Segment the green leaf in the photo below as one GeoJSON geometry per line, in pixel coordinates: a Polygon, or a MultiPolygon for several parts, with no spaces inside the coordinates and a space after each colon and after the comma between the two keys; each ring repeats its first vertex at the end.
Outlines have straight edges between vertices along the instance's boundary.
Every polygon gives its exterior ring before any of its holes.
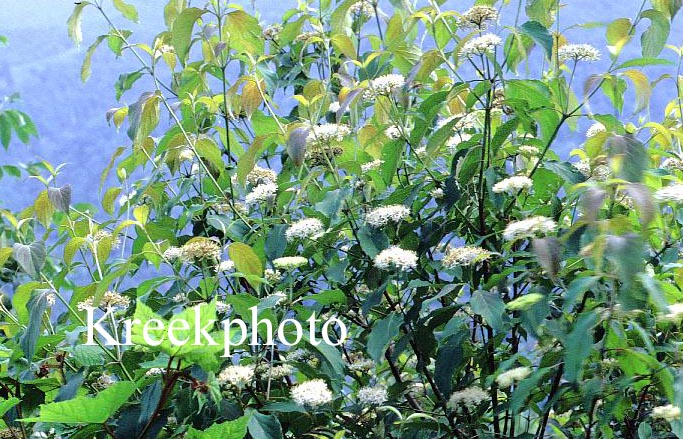
{"type": "Polygon", "coordinates": [[[28,274],[35,277],[45,263],[46,257],[46,250],[44,242],[40,241],[35,241],[28,245],[19,243],[15,243],[13,247],[13,256],[23,270],[28,274]]]}
{"type": "Polygon", "coordinates": [[[248,430],[250,435],[255,438],[272,439],[282,439],[283,437],[282,428],[277,417],[273,415],[268,415],[260,413],[254,410],[248,410],[247,412],[250,417],[248,423],[248,430]]]}
{"type": "Polygon", "coordinates": [[[134,72],[120,74],[118,79],[115,84],[116,96],[117,101],[119,101],[124,92],[130,89],[133,85],[143,74],[143,70],[139,70],[134,72]]]}
{"type": "Polygon", "coordinates": [[[306,152],[307,140],[310,129],[305,127],[300,127],[295,129],[289,134],[287,142],[287,151],[288,155],[296,167],[300,167],[304,161],[306,152]]]}
{"type": "Polygon", "coordinates": [[[188,439],[242,439],[246,436],[248,425],[251,419],[251,416],[245,415],[234,420],[221,423],[222,424],[215,424],[203,431],[197,430],[191,427],[187,432],[186,437],[188,439]]]}
{"type": "Polygon", "coordinates": [[[259,257],[249,245],[237,242],[231,244],[228,248],[228,253],[231,260],[234,261],[236,270],[247,275],[253,275],[261,277],[263,274],[263,266],[259,257]]]}
{"type": "Polygon", "coordinates": [[[520,26],[520,30],[531,38],[545,50],[545,54],[548,59],[552,58],[553,39],[547,28],[537,21],[528,21],[520,26]]]}
{"type": "Polygon", "coordinates": [[[71,39],[78,45],[80,45],[82,41],[82,27],[81,29],[82,14],[85,7],[91,4],[91,3],[87,1],[83,1],[76,4],[72,13],[67,21],[68,34],[71,39]]]}
{"type": "Polygon", "coordinates": [[[4,400],[0,401],[0,417],[3,417],[10,409],[18,404],[21,400],[15,397],[11,397],[11,398],[4,400]]]}
{"type": "Polygon", "coordinates": [[[122,0],[113,0],[114,7],[127,19],[138,23],[138,14],[137,9],[133,5],[126,3],[122,0]]]}
{"type": "Polygon", "coordinates": [[[651,23],[649,28],[642,33],[641,38],[642,53],[643,57],[653,58],[658,56],[664,48],[670,33],[670,26],[669,21],[663,13],[653,9],[652,9],[641,12],[641,17],[649,19],[651,23]]]}
{"type": "Polygon", "coordinates": [[[184,66],[189,53],[192,37],[192,32],[195,22],[206,12],[204,9],[194,8],[186,8],[179,14],[173,22],[171,32],[172,36],[171,40],[172,44],[181,63],[184,66]]]}
{"type": "Polygon", "coordinates": [[[31,362],[35,353],[38,339],[40,335],[43,321],[43,316],[47,308],[47,295],[50,290],[42,289],[33,291],[29,300],[26,306],[30,317],[29,322],[20,340],[20,345],[24,353],[26,359],[31,362]]]}
{"type": "Polygon", "coordinates": [[[40,405],[40,416],[22,419],[22,422],[48,422],[67,424],[101,424],[107,421],[132,395],[136,389],[135,383],[128,381],[123,381],[114,384],[99,393],[94,397],[81,396],[67,401],[40,405]]]}
{"type": "Polygon", "coordinates": [[[607,27],[606,36],[608,44],[608,48],[613,56],[617,56],[632,37],[633,24],[628,18],[618,18],[610,23],[607,27]]]}
{"type": "Polygon", "coordinates": [[[241,184],[245,184],[247,176],[253,169],[256,162],[256,159],[266,145],[265,143],[269,136],[257,136],[247,150],[239,159],[237,165],[237,173],[238,179],[241,184]]]}
{"type": "Polygon", "coordinates": [[[100,35],[95,41],[87,50],[81,67],[81,78],[82,82],[86,82],[89,78],[91,73],[91,65],[92,57],[95,51],[100,44],[108,35],[100,35]]]}
{"type": "Polygon", "coordinates": [[[264,40],[262,34],[263,31],[256,18],[248,14],[242,10],[236,10],[229,13],[225,16],[224,33],[227,33],[227,40],[230,48],[242,53],[247,53],[254,57],[264,54],[264,40]]]}
{"type": "Polygon", "coordinates": [[[671,61],[666,59],[656,58],[637,58],[625,62],[617,66],[612,70],[618,70],[626,68],[637,67],[642,67],[659,65],[670,66],[675,64],[671,61]]]}
{"type": "Polygon", "coordinates": [[[399,314],[393,313],[383,319],[373,324],[373,328],[367,340],[367,351],[373,361],[377,363],[381,363],[387,346],[393,337],[397,335],[403,322],[403,317],[399,314]]]}
{"type": "Polygon", "coordinates": [[[470,300],[470,304],[473,312],[483,317],[487,323],[495,330],[500,332],[504,330],[504,324],[505,304],[497,293],[489,292],[478,290],[472,296],[470,300]]]}
{"type": "Polygon", "coordinates": [[[371,258],[373,258],[383,250],[389,247],[389,239],[385,233],[382,230],[363,225],[359,228],[357,235],[360,245],[364,252],[371,258]]]}
{"type": "Polygon", "coordinates": [[[592,336],[592,329],[595,325],[597,321],[596,313],[590,312],[582,314],[573,326],[572,332],[568,334],[565,340],[565,367],[564,374],[566,379],[572,382],[578,381],[582,376],[582,363],[588,356],[593,349],[592,336]]]}
{"type": "Polygon", "coordinates": [[[222,160],[222,154],[220,149],[213,139],[203,136],[198,139],[195,143],[195,148],[200,158],[202,158],[212,175],[219,175],[222,171],[224,167],[224,164],[222,160]]]}

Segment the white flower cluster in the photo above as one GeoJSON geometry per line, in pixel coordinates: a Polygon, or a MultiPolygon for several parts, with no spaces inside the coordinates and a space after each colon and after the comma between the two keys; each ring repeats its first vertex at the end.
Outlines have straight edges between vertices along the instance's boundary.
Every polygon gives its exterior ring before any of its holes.
{"type": "Polygon", "coordinates": [[[366,173],[370,171],[379,169],[384,162],[385,161],[378,159],[376,159],[372,161],[361,165],[361,172],[366,173]]]}
{"type": "Polygon", "coordinates": [[[97,380],[94,384],[94,386],[100,389],[105,389],[111,386],[117,382],[118,381],[116,377],[112,375],[105,373],[103,373],[97,380]]]}
{"type": "Polygon", "coordinates": [[[219,262],[219,263],[216,267],[216,271],[221,272],[226,272],[231,271],[235,269],[235,266],[234,261],[230,260],[226,260],[219,262]]]}
{"type": "Polygon", "coordinates": [[[352,4],[349,9],[349,13],[357,16],[362,15],[369,17],[374,17],[375,13],[373,2],[368,0],[361,0],[352,4]]]}
{"type": "Polygon", "coordinates": [[[492,254],[492,253],[480,247],[474,246],[466,246],[464,247],[450,248],[442,260],[442,264],[447,268],[451,269],[460,266],[470,266],[488,259],[492,254]]]}
{"type": "Polygon", "coordinates": [[[365,386],[358,390],[357,397],[359,403],[363,405],[374,406],[378,406],[383,404],[388,400],[387,389],[382,386],[365,386]]]}
{"type": "MultiPolygon", "coordinates": [[[[459,132],[466,129],[474,129],[479,121],[479,114],[475,111],[468,113],[460,113],[441,119],[436,123],[435,130],[439,130],[454,120],[458,119],[452,126],[452,130],[459,132]]],[[[461,132],[459,140],[455,139],[458,143],[464,141],[469,140],[472,136],[461,132]]],[[[448,142],[452,142],[450,138],[448,142]]]]}
{"type": "Polygon", "coordinates": [[[493,185],[492,190],[495,193],[506,193],[510,195],[515,195],[521,190],[527,190],[533,187],[533,180],[528,177],[522,175],[518,175],[507,178],[493,185]]]}
{"type": "Polygon", "coordinates": [[[266,183],[256,186],[245,198],[245,202],[247,205],[270,204],[275,200],[277,192],[277,185],[274,183],[266,183]]]}
{"type": "Polygon", "coordinates": [[[388,96],[393,92],[401,88],[405,85],[405,77],[399,74],[387,74],[376,78],[369,81],[369,84],[363,93],[363,100],[368,101],[374,100],[377,96],[382,95],[388,96]]]}
{"type": "MultiPolygon", "coordinates": [[[[98,306],[102,308],[117,308],[123,310],[127,309],[130,305],[130,299],[127,297],[113,291],[106,291],[103,296],[98,306]]],[[[77,309],[80,311],[84,311],[90,308],[94,308],[94,295],[77,304],[77,309]]]]}
{"type": "Polygon", "coordinates": [[[196,260],[211,260],[216,261],[220,259],[221,248],[220,244],[212,239],[206,238],[196,238],[189,241],[181,247],[181,259],[186,262],[190,263],[196,260]]]}
{"type": "Polygon", "coordinates": [[[263,378],[280,379],[284,378],[293,374],[295,370],[291,365],[285,364],[270,367],[267,363],[263,365],[258,367],[256,372],[263,378]]]}
{"type": "Polygon", "coordinates": [[[675,157],[669,157],[664,160],[661,165],[661,168],[666,169],[670,171],[679,171],[683,170],[683,160],[680,159],[675,157]]]}
{"type": "Polygon", "coordinates": [[[165,368],[153,367],[155,368],[151,368],[145,372],[145,376],[149,377],[154,376],[158,376],[163,374],[167,371],[166,370],[165,368]]]}
{"type": "Polygon", "coordinates": [[[445,195],[445,193],[443,189],[441,188],[434,188],[434,189],[430,191],[430,196],[431,196],[435,199],[440,199],[444,197],[445,195]]]}
{"type": "Polygon", "coordinates": [[[264,271],[264,277],[266,281],[272,284],[281,281],[283,276],[281,272],[277,270],[269,269],[271,268],[266,268],[264,271]]]}
{"type": "Polygon", "coordinates": [[[294,402],[300,405],[315,408],[319,407],[332,401],[333,400],[333,396],[326,383],[321,379],[314,379],[296,385],[291,390],[291,395],[294,402]]]}
{"type": "Polygon", "coordinates": [[[673,322],[680,323],[683,319],[683,303],[676,303],[668,306],[668,313],[663,316],[666,320],[673,322]]]}
{"type": "Polygon", "coordinates": [[[320,31],[305,31],[298,35],[297,35],[293,41],[295,43],[299,43],[304,42],[305,44],[309,40],[316,37],[321,38],[325,37],[324,36],[320,31]]]}
{"type": "Polygon", "coordinates": [[[57,298],[55,293],[53,292],[49,292],[51,293],[47,293],[45,297],[46,303],[48,307],[54,306],[56,304],[56,300],[57,298]]]}
{"type": "Polygon", "coordinates": [[[376,364],[374,361],[366,358],[361,355],[351,355],[351,360],[347,366],[350,371],[365,372],[375,368],[376,364]]]}
{"type": "Polygon", "coordinates": [[[340,110],[341,106],[340,102],[336,101],[332,102],[331,102],[328,108],[328,111],[334,113],[335,113],[340,110]]]}
{"type": "Polygon", "coordinates": [[[453,392],[449,400],[448,405],[453,408],[464,407],[469,410],[474,410],[482,403],[488,401],[490,397],[489,393],[478,386],[472,386],[459,391],[453,392]]]}
{"type": "Polygon", "coordinates": [[[239,389],[243,389],[245,386],[253,381],[255,372],[253,366],[231,365],[222,370],[217,377],[218,382],[223,385],[231,385],[239,389]]]}
{"type": "Polygon", "coordinates": [[[540,154],[540,150],[537,147],[529,145],[523,145],[519,147],[518,152],[523,155],[530,156],[536,156],[540,154]]]}
{"type": "Polygon", "coordinates": [[[496,46],[502,44],[502,40],[499,36],[489,33],[484,35],[474,38],[465,43],[465,44],[460,51],[460,56],[467,57],[478,55],[492,54],[496,46]]]}
{"type": "Polygon", "coordinates": [[[298,256],[292,256],[288,257],[284,257],[278,258],[273,260],[273,266],[278,269],[291,270],[304,266],[308,264],[308,259],[304,257],[298,256]]]}
{"type": "Polygon", "coordinates": [[[529,367],[517,367],[502,373],[496,377],[496,383],[503,388],[507,388],[516,383],[526,378],[530,375],[532,371],[529,367]]]}
{"type": "Polygon", "coordinates": [[[496,22],[498,19],[498,12],[495,8],[488,6],[474,6],[462,14],[458,21],[459,26],[464,29],[471,29],[481,31],[483,31],[487,29],[490,23],[496,22]]]}
{"type": "Polygon", "coordinates": [[[373,227],[377,228],[385,226],[390,222],[398,223],[410,215],[410,211],[405,205],[390,205],[378,207],[368,212],[365,219],[367,224],[373,227]]]}
{"type": "Polygon", "coordinates": [[[233,306],[222,301],[217,300],[215,304],[217,313],[224,314],[225,314],[231,311],[232,307],[233,306]]]}
{"type": "Polygon", "coordinates": [[[566,44],[558,49],[558,57],[560,61],[565,61],[569,60],[578,61],[585,61],[592,62],[600,60],[601,55],[598,49],[588,44],[566,44]]]}
{"type": "Polygon", "coordinates": [[[598,122],[597,122],[590,126],[586,132],[586,138],[589,139],[596,136],[600,133],[606,132],[606,128],[602,123],[598,122]]]}
{"type": "Polygon", "coordinates": [[[654,407],[652,411],[652,417],[656,419],[663,419],[667,421],[672,421],[680,419],[681,413],[680,407],[669,404],[670,405],[660,406],[654,407]]]}
{"type": "Polygon", "coordinates": [[[113,237],[109,231],[103,230],[99,230],[94,234],[87,237],[96,247],[103,239],[111,239],[111,243],[112,249],[118,248],[120,244],[120,241],[118,237],[113,237]]]}
{"type": "Polygon", "coordinates": [[[286,239],[290,242],[299,239],[303,239],[314,238],[318,235],[322,234],[324,230],[324,225],[318,218],[306,218],[298,221],[290,225],[290,226],[285,233],[286,239]]]}
{"type": "Polygon", "coordinates": [[[178,260],[182,258],[182,252],[181,248],[173,246],[172,246],[165,250],[163,254],[163,258],[171,262],[178,260]]]}
{"type": "Polygon", "coordinates": [[[507,226],[503,233],[504,239],[508,241],[515,241],[522,238],[531,237],[548,234],[554,232],[557,228],[557,224],[552,219],[541,216],[536,216],[527,219],[510,223],[507,226]]]}
{"type": "Polygon", "coordinates": [[[678,203],[683,202],[683,184],[672,184],[674,185],[667,186],[660,189],[655,192],[654,197],[657,201],[664,202],[671,202],[678,203]]]}
{"type": "Polygon", "coordinates": [[[262,184],[271,183],[275,183],[277,179],[277,173],[271,169],[263,168],[257,165],[255,165],[251,172],[247,174],[246,180],[250,185],[255,186],[262,184]]]}
{"type": "Polygon", "coordinates": [[[349,135],[351,131],[348,125],[328,123],[326,124],[316,125],[311,127],[307,139],[307,143],[311,145],[318,144],[328,144],[336,142],[341,142],[345,136],[349,135]]]}
{"type": "Polygon", "coordinates": [[[172,297],[172,301],[175,303],[182,303],[188,300],[188,298],[187,294],[183,293],[178,293],[172,297]]]}
{"type": "Polygon", "coordinates": [[[263,36],[265,40],[267,40],[278,41],[283,28],[280,24],[274,24],[272,25],[267,27],[263,29],[263,36]]]}
{"type": "Polygon", "coordinates": [[[374,265],[383,270],[389,270],[396,269],[400,271],[408,271],[415,268],[417,266],[418,256],[414,251],[401,249],[399,246],[392,246],[380,252],[374,259],[374,265]]]}
{"type": "Polygon", "coordinates": [[[384,135],[390,139],[395,140],[401,138],[401,131],[399,127],[395,125],[392,125],[384,130],[384,135]]]}

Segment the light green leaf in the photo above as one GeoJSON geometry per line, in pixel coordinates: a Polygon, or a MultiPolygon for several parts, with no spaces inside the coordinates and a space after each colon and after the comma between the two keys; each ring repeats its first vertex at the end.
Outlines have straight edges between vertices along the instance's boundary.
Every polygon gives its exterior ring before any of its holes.
{"type": "Polygon", "coordinates": [[[127,3],[122,0],[113,0],[114,7],[127,19],[138,23],[138,12],[136,8],[132,5],[127,3]]]}
{"type": "Polygon", "coordinates": [[[177,16],[172,25],[172,44],[182,65],[185,65],[185,62],[189,53],[192,37],[192,32],[194,25],[198,18],[202,16],[206,12],[204,9],[194,8],[186,8],[177,16]]]}
{"type": "Polygon", "coordinates": [[[228,253],[231,260],[234,261],[236,270],[244,274],[250,275],[261,276],[263,275],[263,266],[260,259],[251,247],[243,243],[236,242],[231,244],[228,248],[228,253]]]}
{"type": "Polygon", "coordinates": [[[486,292],[478,290],[472,296],[470,300],[470,304],[473,312],[483,317],[487,323],[496,331],[504,331],[504,324],[505,304],[497,293],[490,292],[486,292]]]}
{"type": "Polygon", "coordinates": [[[68,34],[71,39],[78,45],[80,45],[82,41],[82,27],[81,29],[82,14],[85,7],[91,4],[90,2],[86,1],[81,2],[77,3],[71,15],[67,20],[68,34]]]}
{"type": "Polygon", "coordinates": [[[86,82],[89,78],[91,74],[91,65],[92,57],[95,51],[100,44],[108,35],[100,35],[95,41],[87,50],[81,67],[81,78],[82,82],[86,82]]]}
{"type": "Polygon", "coordinates": [[[393,313],[383,319],[375,323],[367,341],[367,351],[373,361],[377,363],[381,363],[387,346],[393,337],[398,334],[400,327],[403,322],[403,317],[399,314],[393,313]]]}
{"type": "Polygon", "coordinates": [[[201,431],[190,427],[186,435],[186,439],[243,439],[246,435],[251,416],[245,415],[234,420],[225,422],[218,424],[214,424],[205,430],[201,431]]]}

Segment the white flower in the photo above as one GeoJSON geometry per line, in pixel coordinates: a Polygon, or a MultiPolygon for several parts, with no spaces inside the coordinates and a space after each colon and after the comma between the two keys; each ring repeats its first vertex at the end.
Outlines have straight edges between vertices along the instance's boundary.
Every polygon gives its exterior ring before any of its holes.
{"type": "Polygon", "coordinates": [[[279,282],[282,278],[283,277],[281,272],[279,271],[268,268],[264,270],[264,278],[265,278],[267,282],[272,283],[270,284],[279,282]]]}
{"type": "Polygon", "coordinates": [[[116,383],[118,381],[115,376],[105,373],[103,373],[97,380],[95,384],[95,386],[101,389],[104,389],[109,387],[116,383]]]}
{"type": "Polygon", "coordinates": [[[269,298],[274,298],[276,299],[274,303],[276,305],[278,305],[282,303],[287,299],[287,295],[281,292],[276,292],[274,293],[269,295],[264,298],[264,300],[271,299],[269,298]]]}
{"type": "Polygon", "coordinates": [[[604,181],[610,178],[612,174],[612,172],[609,166],[604,164],[596,165],[592,172],[592,178],[597,181],[604,181]]]}
{"type": "Polygon", "coordinates": [[[394,222],[397,223],[406,218],[410,215],[410,210],[406,207],[402,205],[390,205],[378,207],[367,213],[366,218],[366,223],[372,227],[378,228],[384,226],[390,222],[394,222]]]}
{"type": "Polygon", "coordinates": [[[675,303],[677,304],[672,304],[668,306],[668,313],[664,315],[664,318],[669,321],[676,322],[680,322],[683,318],[683,303],[675,303]]]}
{"type": "Polygon", "coordinates": [[[229,304],[224,303],[226,302],[219,301],[217,300],[215,304],[217,312],[223,314],[228,313],[232,308],[233,307],[229,304]]]}
{"type": "Polygon", "coordinates": [[[557,228],[557,224],[551,219],[541,216],[536,216],[523,220],[510,223],[503,232],[504,239],[508,241],[515,241],[522,238],[531,237],[538,235],[543,235],[554,232],[557,228]]]}
{"type": "Polygon", "coordinates": [[[295,370],[291,365],[285,364],[280,365],[276,366],[272,366],[268,364],[263,365],[258,367],[256,372],[264,378],[279,379],[284,378],[293,374],[295,370]]]}
{"type": "Polygon", "coordinates": [[[183,147],[178,154],[178,157],[177,157],[179,161],[190,161],[194,160],[195,156],[195,155],[192,149],[187,147],[183,147]]]}
{"type": "Polygon", "coordinates": [[[675,157],[671,157],[667,158],[662,162],[661,167],[670,171],[679,171],[683,170],[683,160],[680,159],[675,157]]]}
{"type": "Polygon", "coordinates": [[[224,272],[231,271],[235,269],[235,266],[234,261],[230,260],[223,260],[225,261],[221,261],[216,267],[217,272],[224,272]]]}
{"type": "Polygon", "coordinates": [[[298,256],[293,256],[289,257],[283,257],[272,260],[274,268],[281,269],[290,270],[298,268],[308,264],[308,259],[304,257],[298,256]]]}
{"type": "Polygon", "coordinates": [[[460,51],[460,56],[467,57],[475,55],[484,55],[493,52],[496,46],[502,44],[502,40],[499,36],[489,33],[479,37],[473,38],[466,43],[465,44],[460,51]]]}
{"type": "Polygon", "coordinates": [[[164,368],[160,368],[156,367],[154,368],[150,368],[150,369],[146,371],[145,376],[149,376],[148,377],[152,376],[156,376],[161,375],[165,373],[165,369],[164,368]]]}
{"type": "Polygon", "coordinates": [[[599,133],[606,132],[606,128],[602,123],[598,122],[597,122],[590,126],[586,132],[586,138],[589,139],[599,134],[599,133]]]}
{"type": "Polygon", "coordinates": [[[565,61],[569,60],[594,62],[600,59],[601,55],[598,49],[588,44],[566,44],[558,49],[558,56],[560,61],[565,61]]]}
{"type": "Polygon", "coordinates": [[[537,147],[528,145],[521,145],[518,150],[520,154],[526,155],[529,156],[536,156],[540,154],[540,150],[537,147]]]}
{"type": "Polygon", "coordinates": [[[56,294],[54,293],[47,293],[45,297],[46,303],[48,307],[54,306],[56,303],[56,294]]]}
{"type": "Polygon", "coordinates": [[[471,246],[452,248],[447,252],[442,261],[442,264],[447,268],[451,269],[460,266],[470,266],[488,259],[492,254],[492,253],[480,247],[471,246]]]}
{"type": "Polygon", "coordinates": [[[182,250],[178,247],[172,246],[165,250],[163,254],[163,258],[171,262],[182,258],[182,250]]]}
{"type": "Polygon", "coordinates": [[[361,172],[366,173],[370,171],[379,169],[384,162],[385,161],[378,159],[376,159],[372,161],[361,165],[361,172]]]}
{"type": "Polygon", "coordinates": [[[217,377],[218,382],[223,385],[231,385],[240,389],[242,389],[248,384],[252,382],[254,378],[254,367],[252,366],[231,365],[221,371],[217,377]]]}
{"type": "Polygon", "coordinates": [[[506,388],[524,379],[529,376],[532,372],[529,367],[517,367],[502,373],[496,377],[496,383],[502,387],[506,388]]]}
{"type": "Polygon", "coordinates": [[[520,175],[507,178],[493,185],[492,190],[495,193],[506,193],[510,195],[515,195],[518,191],[532,188],[533,184],[533,180],[525,176],[520,175]]]}
{"type": "Polygon", "coordinates": [[[351,361],[348,365],[349,370],[351,371],[366,372],[374,368],[377,364],[372,360],[368,359],[358,355],[356,356],[351,356],[351,361]]]}
{"type": "Polygon", "coordinates": [[[290,226],[285,233],[286,239],[290,242],[299,239],[313,238],[317,235],[322,234],[324,230],[324,225],[318,218],[306,218],[298,221],[290,225],[290,226]]]}
{"type": "MultiPolygon", "coordinates": [[[[459,132],[465,129],[474,129],[479,121],[479,117],[477,112],[474,111],[469,113],[459,113],[437,121],[435,128],[435,131],[440,129],[455,120],[457,120],[452,126],[453,131],[459,132]]],[[[464,133],[459,136],[461,141],[469,140],[472,136],[464,133]]]]}
{"type": "Polygon", "coordinates": [[[197,260],[202,260],[206,259],[216,261],[220,260],[221,248],[219,243],[212,239],[202,237],[198,237],[190,240],[181,247],[182,255],[182,259],[186,262],[191,263],[197,260]]]}
{"type": "Polygon", "coordinates": [[[587,160],[580,160],[579,162],[573,163],[572,164],[573,167],[580,173],[585,177],[588,178],[591,176],[591,171],[590,162],[587,160]]]}
{"type": "Polygon", "coordinates": [[[340,110],[341,106],[339,102],[337,101],[335,101],[329,104],[328,111],[334,113],[335,113],[340,110]]]}
{"type": "Polygon", "coordinates": [[[321,379],[313,379],[294,386],[291,390],[291,395],[294,402],[302,406],[307,406],[312,408],[316,408],[332,401],[333,400],[333,396],[326,383],[321,379]]]}
{"type": "Polygon", "coordinates": [[[303,349],[299,348],[291,352],[286,355],[286,360],[290,362],[299,362],[305,360],[310,357],[310,353],[307,351],[303,349]]]}
{"type": "MultiPolygon", "coordinates": [[[[118,308],[124,310],[130,306],[130,300],[128,297],[124,296],[119,293],[111,291],[106,291],[97,307],[106,308],[118,308]]],[[[80,311],[84,311],[90,308],[95,308],[94,301],[94,296],[91,296],[81,302],[77,303],[77,309],[80,311]]]]}
{"type": "Polygon", "coordinates": [[[465,389],[458,391],[452,393],[450,399],[449,397],[448,405],[453,408],[458,408],[463,406],[469,410],[473,410],[477,408],[478,405],[489,400],[490,396],[489,393],[478,386],[472,386],[465,389]]]}
{"type": "Polygon", "coordinates": [[[277,192],[277,185],[274,183],[267,183],[265,184],[261,184],[255,187],[245,198],[245,203],[249,205],[260,204],[267,204],[271,203],[275,200],[277,192]]]}
{"type": "Polygon", "coordinates": [[[187,294],[183,293],[179,293],[175,295],[174,295],[172,299],[173,302],[177,303],[181,303],[187,301],[188,297],[187,298],[187,294]]]}
{"type": "Polygon", "coordinates": [[[384,403],[388,400],[387,389],[382,386],[366,386],[359,389],[357,394],[358,402],[363,405],[376,406],[382,405],[384,403]]]}
{"type": "Polygon", "coordinates": [[[393,92],[401,88],[405,85],[405,77],[399,74],[388,74],[376,78],[369,81],[369,84],[363,93],[363,99],[366,101],[371,101],[380,95],[389,95],[393,92]]]}
{"type": "Polygon", "coordinates": [[[321,38],[325,37],[323,36],[325,35],[318,31],[305,31],[300,34],[295,38],[293,42],[295,43],[306,42],[312,38],[316,37],[321,38]]]}
{"type": "Polygon", "coordinates": [[[384,135],[390,139],[395,140],[401,138],[401,131],[399,127],[395,125],[392,125],[384,130],[384,135]]]}
{"type": "Polygon", "coordinates": [[[277,179],[277,173],[271,169],[263,168],[257,165],[255,165],[251,172],[247,173],[246,181],[253,186],[256,186],[260,184],[275,183],[277,179]]]}
{"type": "Polygon", "coordinates": [[[661,202],[674,202],[678,203],[683,202],[683,184],[672,184],[674,185],[667,186],[660,189],[655,192],[654,197],[657,200],[661,202]]]}
{"type": "Polygon", "coordinates": [[[361,0],[356,2],[351,5],[349,9],[349,13],[356,15],[363,15],[369,17],[374,17],[375,13],[374,7],[372,1],[366,0],[361,0]]]}
{"type": "Polygon", "coordinates": [[[495,22],[498,18],[498,12],[495,8],[488,6],[475,6],[463,13],[458,22],[459,26],[464,29],[471,29],[481,31],[486,30],[491,22],[495,22]]]}
{"type": "Polygon", "coordinates": [[[104,230],[100,230],[95,233],[88,235],[86,239],[88,239],[95,247],[102,241],[106,239],[110,240],[111,246],[112,249],[116,249],[120,245],[120,241],[118,237],[113,237],[109,231],[104,230]]]}
{"type": "Polygon", "coordinates": [[[445,193],[443,189],[441,188],[436,188],[431,191],[430,190],[430,195],[435,199],[440,199],[444,197],[445,195],[445,193]]]}
{"type": "Polygon", "coordinates": [[[658,406],[653,408],[652,413],[652,417],[656,419],[663,419],[669,421],[679,420],[681,413],[680,407],[676,406],[670,404],[665,406],[658,406]]]}
{"type": "Polygon", "coordinates": [[[416,267],[418,259],[417,255],[414,251],[401,249],[399,246],[392,246],[380,252],[374,259],[374,265],[379,268],[385,270],[397,269],[400,271],[408,271],[416,267]]]}
{"type": "Polygon", "coordinates": [[[137,191],[133,190],[127,194],[121,195],[118,202],[120,206],[124,206],[130,203],[133,198],[137,195],[137,191]]]}
{"type": "Polygon", "coordinates": [[[280,33],[282,32],[283,28],[280,24],[274,24],[272,25],[267,27],[263,29],[263,36],[265,40],[270,40],[275,41],[279,40],[280,33]]]}
{"type": "Polygon", "coordinates": [[[307,144],[328,144],[334,142],[341,142],[351,131],[347,125],[333,124],[323,124],[311,127],[307,139],[307,144]]]}

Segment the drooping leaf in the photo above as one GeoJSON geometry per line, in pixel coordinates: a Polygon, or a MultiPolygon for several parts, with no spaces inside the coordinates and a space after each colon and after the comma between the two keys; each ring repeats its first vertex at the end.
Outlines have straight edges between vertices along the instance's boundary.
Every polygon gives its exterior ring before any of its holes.
{"type": "Polygon", "coordinates": [[[54,188],[52,187],[47,189],[47,194],[50,201],[55,208],[59,211],[65,212],[69,212],[69,208],[71,203],[71,185],[67,184],[60,188],[54,188]]]}
{"type": "Polygon", "coordinates": [[[206,12],[204,9],[194,8],[189,8],[183,9],[173,22],[172,27],[172,44],[179,59],[182,65],[185,65],[191,44],[192,36],[192,31],[197,20],[206,12]]]}
{"type": "Polygon", "coordinates": [[[367,351],[371,359],[377,363],[381,363],[388,344],[397,334],[403,322],[403,317],[396,313],[391,313],[390,315],[375,323],[367,341],[367,351]]]}
{"type": "Polygon", "coordinates": [[[15,243],[13,247],[13,257],[24,271],[31,276],[36,276],[38,272],[42,269],[46,259],[46,250],[44,242],[40,241],[35,241],[28,245],[19,243],[15,243]]]}
{"type": "Polygon", "coordinates": [[[252,415],[245,415],[233,420],[211,425],[210,427],[202,431],[190,427],[186,434],[187,439],[242,439],[246,436],[252,415]]]}
{"type": "Polygon", "coordinates": [[[533,39],[538,44],[542,47],[547,58],[550,59],[552,56],[553,42],[553,38],[546,27],[542,24],[536,21],[528,21],[520,26],[521,31],[533,39]]]}
{"type": "Polygon", "coordinates": [[[268,415],[260,413],[254,410],[250,410],[248,413],[249,418],[248,425],[248,431],[251,436],[255,438],[272,439],[283,439],[282,427],[277,417],[273,415],[268,415]]]}
{"type": "Polygon", "coordinates": [[[138,14],[137,9],[133,5],[126,2],[122,0],[113,0],[114,7],[127,19],[138,23],[138,14]]]}
{"type": "Polygon", "coordinates": [[[83,11],[85,7],[91,4],[91,3],[87,1],[83,1],[76,4],[72,13],[67,21],[68,33],[69,37],[79,46],[82,41],[82,30],[81,26],[82,18],[83,11]]]}
{"type": "Polygon", "coordinates": [[[500,331],[504,330],[504,324],[505,304],[498,294],[494,292],[486,292],[478,290],[471,295],[470,304],[473,312],[483,317],[487,323],[496,331],[500,331]]]}

